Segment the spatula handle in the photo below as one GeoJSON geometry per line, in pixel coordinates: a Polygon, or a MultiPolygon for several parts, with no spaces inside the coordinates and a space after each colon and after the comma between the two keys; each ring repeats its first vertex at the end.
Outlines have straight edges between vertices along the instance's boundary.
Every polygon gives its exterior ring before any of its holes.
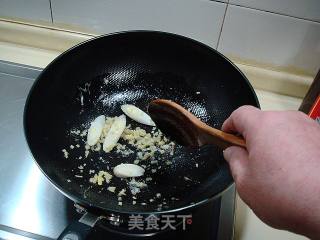
{"type": "Polygon", "coordinates": [[[233,146],[237,146],[241,147],[246,148],[246,144],[244,139],[240,136],[237,136],[233,134],[227,133],[217,129],[211,127],[207,125],[203,125],[201,128],[202,132],[201,136],[202,134],[201,140],[203,144],[212,144],[216,145],[222,149],[226,149],[228,147],[233,146]]]}

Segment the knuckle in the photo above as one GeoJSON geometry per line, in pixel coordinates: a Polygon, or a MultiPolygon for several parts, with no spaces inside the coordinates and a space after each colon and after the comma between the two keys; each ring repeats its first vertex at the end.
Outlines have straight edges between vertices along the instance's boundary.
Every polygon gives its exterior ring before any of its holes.
{"type": "Polygon", "coordinates": [[[239,106],[239,110],[247,112],[257,111],[258,109],[255,107],[251,105],[244,105],[240,107],[239,106]]]}
{"type": "Polygon", "coordinates": [[[248,105],[243,105],[245,106],[242,106],[237,109],[233,112],[234,116],[234,117],[239,118],[248,116],[248,114],[251,115],[249,114],[255,113],[258,109],[252,106],[248,105]]]}

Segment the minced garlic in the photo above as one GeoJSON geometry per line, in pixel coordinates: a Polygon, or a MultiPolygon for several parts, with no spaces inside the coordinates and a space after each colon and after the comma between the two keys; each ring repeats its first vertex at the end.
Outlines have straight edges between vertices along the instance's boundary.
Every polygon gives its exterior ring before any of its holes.
{"type": "Polygon", "coordinates": [[[126,194],[126,189],[122,189],[118,194],[119,198],[121,196],[125,196],[126,194]]]}
{"type": "Polygon", "coordinates": [[[94,184],[102,185],[104,181],[108,183],[109,183],[113,176],[107,172],[105,171],[99,171],[99,173],[94,175],[93,177],[89,179],[89,183],[90,182],[94,184]]]}
{"type": "Polygon", "coordinates": [[[111,186],[107,188],[107,190],[113,193],[115,192],[116,187],[111,186]]]}
{"type": "Polygon", "coordinates": [[[67,159],[69,155],[69,154],[66,149],[62,149],[62,153],[63,152],[65,158],[67,159]]]}

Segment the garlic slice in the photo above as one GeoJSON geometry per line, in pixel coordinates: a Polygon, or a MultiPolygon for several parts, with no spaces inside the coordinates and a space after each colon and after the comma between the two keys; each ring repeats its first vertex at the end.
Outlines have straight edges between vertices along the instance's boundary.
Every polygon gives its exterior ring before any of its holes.
{"type": "Polygon", "coordinates": [[[114,175],[121,178],[136,177],[138,177],[144,175],[145,169],[137,165],[133,164],[118,164],[113,170],[114,175]]]}
{"type": "Polygon", "coordinates": [[[98,116],[93,122],[92,120],[90,127],[88,131],[87,138],[87,143],[90,147],[91,146],[95,145],[98,141],[102,133],[103,128],[105,123],[105,117],[104,115],[100,115],[102,116],[98,116]]]}
{"type": "Polygon", "coordinates": [[[125,115],[122,115],[118,117],[115,117],[115,119],[111,126],[111,127],[106,136],[103,145],[103,149],[105,152],[109,152],[114,148],[118,141],[126,126],[126,119],[125,115]]]}
{"type": "Polygon", "coordinates": [[[133,105],[129,104],[125,104],[121,106],[121,110],[129,117],[134,120],[140,123],[151,126],[155,126],[155,123],[154,123],[149,115],[140,109],[133,105]]]}

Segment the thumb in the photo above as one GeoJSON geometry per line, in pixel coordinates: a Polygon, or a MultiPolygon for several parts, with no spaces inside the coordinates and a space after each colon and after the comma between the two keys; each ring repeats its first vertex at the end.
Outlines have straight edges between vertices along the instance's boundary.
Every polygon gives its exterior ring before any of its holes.
{"type": "Polygon", "coordinates": [[[247,169],[248,157],[248,153],[246,149],[239,147],[235,146],[231,146],[223,151],[223,154],[225,159],[229,164],[233,178],[237,185],[241,178],[242,179],[245,174],[245,172],[247,169]]]}

